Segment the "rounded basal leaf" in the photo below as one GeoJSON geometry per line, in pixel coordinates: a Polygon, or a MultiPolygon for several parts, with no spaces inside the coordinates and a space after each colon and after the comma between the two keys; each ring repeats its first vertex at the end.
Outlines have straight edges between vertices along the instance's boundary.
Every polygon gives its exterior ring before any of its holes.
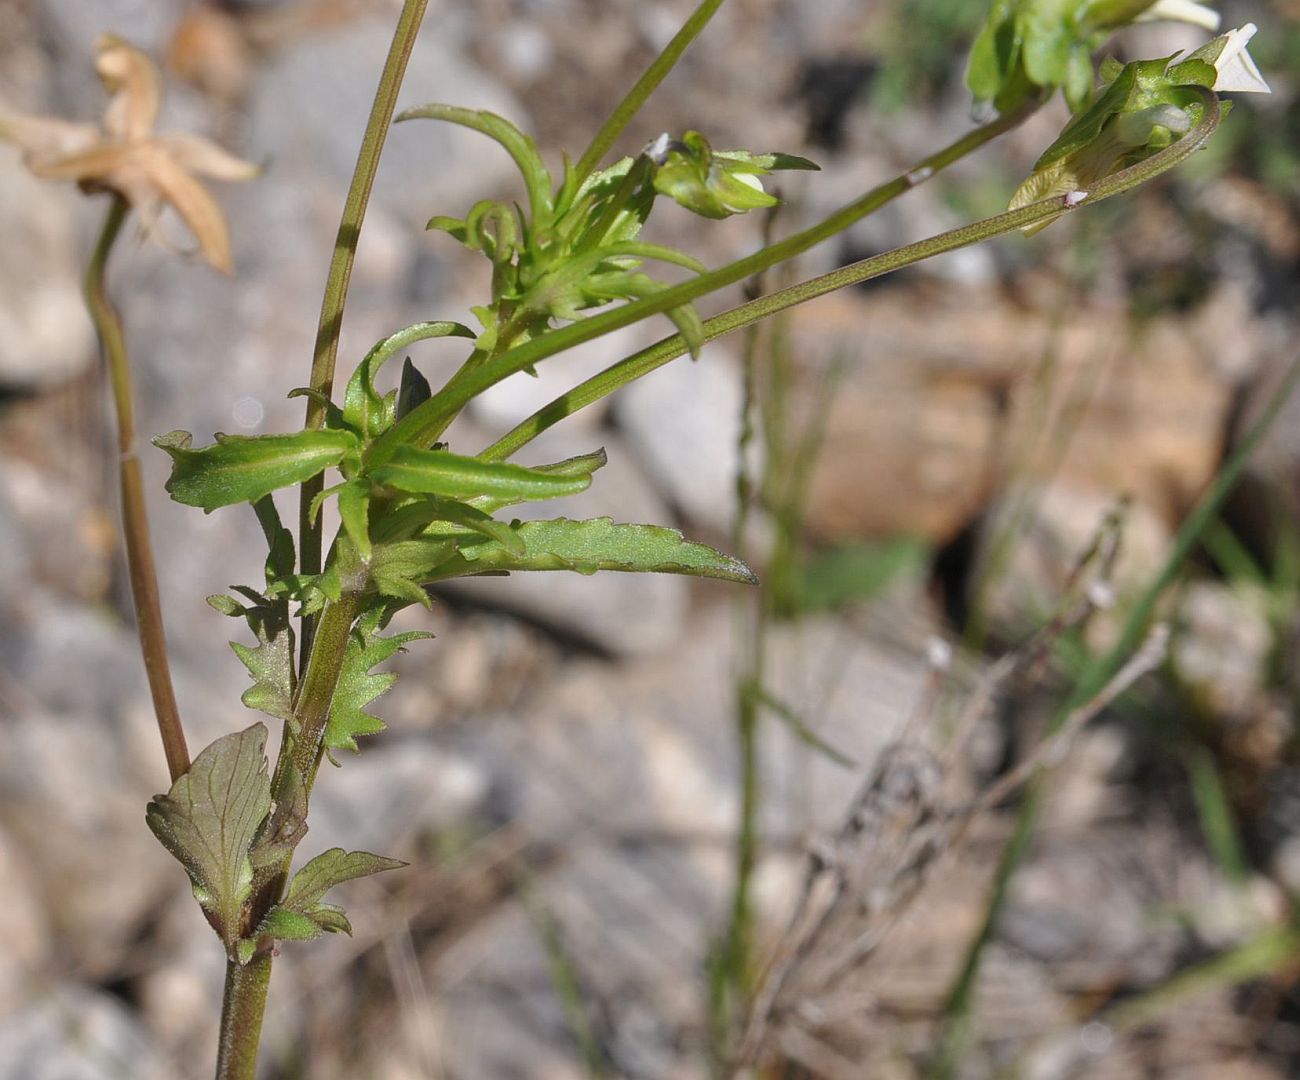
{"type": "Polygon", "coordinates": [[[246,436],[217,434],[217,443],[198,449],[191,448],[191,434],[179,430],[156,438],[152,442],[171,456],[173,465],[166,489],[175,501],[209,510],[242,502],[255,502],[273,491],[309,480],[330,467],[339,465],[348,454],[358,452],[358,442],[350,432],[324,429],[280,435],[246,436]]]}

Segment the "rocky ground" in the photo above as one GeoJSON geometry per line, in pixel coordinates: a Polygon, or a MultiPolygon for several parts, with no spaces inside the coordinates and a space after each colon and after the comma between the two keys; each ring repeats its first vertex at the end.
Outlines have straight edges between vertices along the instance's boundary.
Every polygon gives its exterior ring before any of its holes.
{"type": "MultiPolygon", "coordinates": [[[[1270,100],[1231,117],[1251,134],[1179,179],[1026,240],[1016,237],[796,311],[787,326],[802,408],[834,356],[845,370],[821,423],[823,450],[807,485],[807,551],[917,537],[925,564],[866,601],[775,628],[769,686],[856,764],[835,765],[768,716],[762,734],[764,856],[757,880],[761,943],[774,949],[794,903],[808,845],[840,823],[886,745],[935,740],[955,705],[937,705],[929,644],[975,612],[986,647],[963,655],[939,696],[954,703],[1051,611],[1072,566],[1121,492],[1133,497],[1114,583],[1118,603],[1089,629],[1097,647],[1169,552],[1175,531],[1294,357],[1300,190],[1258,149],[1277,131],[1295,131],[1294,61],[1270,100]]],[[[733,589],[672,578],[541,576],[465,583],[405,622],[437,633],[396,662],[403,676],[381,709],[391,728],[319,785],[304,856],[338,844],[403,857],[412,867],[346,892],[356,935],[283,950],[264,1039],[267,1077],[565,1077],[604,1074],[648,1078],[707,1076],[706,961],[727,909],[737,804],[734,681],[749,605],[733,589]],[[563,979],[578,986],[579,1025],[563,979]]],[[[0,1010],[0,1080],[91,1080],[204,1076],[212,1052],[223,961],[175,864],[142,825],[144,803],[166,783],[133,633],[116,528],[110,416],[76,282],[101,209],[68,189],[37,183],[0,147],[0,1010]]],[[[1267,441],[1225,529],[1270,572],[1257,580],[1217,548],[1166,611],[1178,631],[1168,672],[1088,731],[1054,781],[1043,824],[986,954],[961,1077],[1284,1077],[1300,1068],[1294,944],[1265,954],[1300,887],[1300,805],[1293,752],[1295,581],[1267,556],[1300,508],[1300,398],[1267,441]],[[1266,958],[1211,978],[1194,965],[1246,946],[1266,958]],[[1226,793],[1228,841],[1207,826],[1206,775],[1226,793]]],[[[125,245],[112,270],[138,363],[140,430],[261,433],[297,426],[302,404],[283,395],[305,381],[330,245],[396,5],[378,0],[156,4],[135,0],[9,0],[0,7],[0,103],[90,120],[102,102],[88,59],[95,35],[110,28],[166,61],[168,89],[160,128],[204,131],[268,168],[257,183],[223,189],[238,272],[228,280],[153,243],[125,245]]],[[[966,128],[958,45],[932,70],[916,62],[914,104],[886,110],[882,77],[906,50],[906,6],[851,0],[731,0],[626,139],[698,127],[721,145],[808,153],[825,171],[790,184],[790,216],[811,221],[966,128]]],[[[433,0],[400,100],[457,102],[510,115],[551,155],[578,149],[692,4],[662,0],[433,0]]],[[[792,1076],[919,1076],[939,1043],[938,1018],[984,907],[1015,804],[1004,801],[947,848],[931,884],[834,995],[812,994],[774,1037],[792,1076]]],[[[669,523],[723,545],[733,526],[741,347],[724,339],[547,434],[538,461],[605,446],[612,461],[588,494],[555,512],[669,523]]],[[[462,318],[483,293],[484,270],[423,222],[513,189],[510,161],[478,134],[424,123],[394,129],[359,250],[341,355],[356,360],[375,338],[419,318],[462,318]]],[[[237,699],[246,679],[204,597],[260,574],[260,536],[251,514],[202,514],[166,501],[163,454],[144,459],[179,696],[192,748],[251,721],[237,699]]],[[[808,273],[996,211],[1061,121],[1053,112],[802,261],[808,273]]],[[[1013,684],[944,777],[962,799],[1031,744],[1069,685],[1068,665],[1013,684]]],[[[451,438],[473,450],[564,388],[666,332],[656,325],[616,333],[478,401],[451,438]]],[[[656,236],[716,264],[753,248],[756,224],[735,219],[712,230],[665,211],[656,236]]],[[[1277,0],[1225,9],[1293,35],[1296,5],[1277,0]]]]}

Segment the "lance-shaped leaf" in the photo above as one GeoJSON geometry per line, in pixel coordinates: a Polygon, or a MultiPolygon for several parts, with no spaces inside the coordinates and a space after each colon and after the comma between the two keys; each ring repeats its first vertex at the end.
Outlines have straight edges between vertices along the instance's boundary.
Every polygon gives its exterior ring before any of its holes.
{"type": "Polygon", "coordinates": [[[245,501],[254,502],[278,489],[307,481],[331,466],[337,466],[348,454],[359,450],[356,439],[350,432],[325,429],[278,435],[245,436],[217,434],[215,444],[199,449],[191,448],[192,436],[180,430],[154,438],[153,443],[171,456],[174,466],[165,487],[175,501],[209,510],[245,501]]]}
{"type": "Polygon", "coordinates": [[[389,659],[411,641],[432,637],[428,632],[412,631],[381,638],[377,630],[385,612],[381,609],[367,614],[353,631],[346,647],[324,735],[324,744],[327,750],[342,749],[357,751],[356,737],[380,733],[386,728],[383,721],[366,711],[368,705],[391,688],[396,679],[394,672],[371,673],[371,669],[389,659]]]}
{"type": "Polygon", "coordinates": [[[590,476],[563,476],[510,463],[487,462],[441,450],[431,450],[405,445],[397,448],[386,463],[370,470],[368,475],[374,483],[413,494],[427,494],[457,499],[467,499],[483,496],[521,501],[545,499],[578,493],[590,486],[590,476]]]}
{"type": "Polygon", "coordinates": [[[232,956],[241,934],[240,919],[253,882],[253,867],[249,855],[257,833],[271,808],[270,780],[264,750],[268,730],[259,722],[244,731],[222,737],[200,752],[184,775],[177,779],[167,794],[153,797],[146,811],[146,823],[166,849],[183,864],[190,877],[196,897],[232,956]]]}
{"type": "Polygon", "coordinates": [[[679,531],[659,526],[636,524],[617,524],[607,517],[579,521],[563,519],[520,523],[515,529],[526,547],[524,555],[516,555],[495,541],[462,540],[457,555],[437,570],[438,579],[490,571],[565,570],[588,574],[602,571],[674,573],[754,584],[757,578],[745,563],[703,544],[686,541],[679,531]]]}
{"type": "MultiPolygon", "coordinates": [[[[604,447],[590,453],[579,455],[557,462],[540,465],[530,466],[532,472],[573,479],[585,479],[590,483],[593,473],[608,464],[608,457],[604,447]]],[[[479,509],[489,513],[526,500],[496,496],[482,496],[473,500],[473,505],[479,509]]]]}

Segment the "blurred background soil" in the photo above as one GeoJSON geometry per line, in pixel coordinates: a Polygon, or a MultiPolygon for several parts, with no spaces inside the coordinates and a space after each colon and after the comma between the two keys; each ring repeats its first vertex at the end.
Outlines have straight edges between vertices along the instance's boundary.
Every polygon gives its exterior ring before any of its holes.
{"type": "MultiPolygon", "coordinates": [[[[965,645],[945,701],[1050,617],[1072,566],[1121,496],[1129,498],[1111,608],[1066,642],[1037,678],[1013,685],[952,770],[958,784],[983,785],[1032,746],[1088,654],[1111,641],[1128,602],[1158,572],[1181,522],[1297,356],[1300,251],[1300,8],[1291,0],[1221,3],[1225,27],[1258,22],[1255,52],[1275,94],[1241,103],[1207,150],[1174,176],[1049,228],[956,254],[799,308],[782,326],[783,409],[814,416],[818,439],[765,676],[769,690],[856,764],[837,765],[770,714],[760,727],[764,854],[755,880],[764,954],[785,926],[809,842],[840,823],[872,762],[935,691],[927,647],[935,636],[965,645]]],[[[728,910],[738,799],[735,685],[753,599],[731,586],[613,575],[468,581],[402,621],[438,634],[399,659],[400,683],[380,708],[391,729],[321,779],[303,856],[340,844],[409,859],[411,868],[343,889],[356,936],[286,947],[276,966],[263,1050],[266,1078],[707,1077],[707,964],[728,910]]],[[[1295,735],[1300,578],[1300,398],[1293,399],[1161,610],[1175,632],[1169,660],[1091,725],[1053,780],[1043,821],[986,950],[956,1076],[1279,1078],[1300,1075],[1300,956],[1291,908],[1300,883],[1300,754],[1295,735]]],[[[77,283],[103,207],[26,176],[12,150],[0,150],[0,1079],[66,1080],[205,1076],[214,1044],[223,960],[179,870],[143,826],[144,803],[167,784],[135,644],[116,523],[110,413],[77,283]]],[[[283,395],[306,380],[321,291],[340,208],[397,5],[379,1],[0,0],[0,100],[17,109],[94,120],[103,100],[89,60],[97,33],[114,30],[165,63],[163,130],[201,130],[267,167],[262,180],[218,192],[230,219],[238,273],[226,280],[153,244],[124,244],[111,275],[134,348],[142,432],[275,432],[300,425],[302,406],[283,395]]],[[[630,151],[662,131],[703,130],[716,146],[805,153],[824,171],[782,179],[781,231],[812,221],[967,130],[964,52],[984,12],[978,0],[731,0],[620,143],[630,151]]],[[[681,0],[433,0],[400,98],[490,108],[533,132],[550,161],[577,151],[693,6],[681,0]]],[[[551,431],[520,460],[552,460],[603,445],[611,458],[588,495],[545,512],[660,522],[726,548],[735,525],[739,419],[745,392],[740,341],[720,340],[551,431]]],[[[933,1067],[951,988],[986,908],[994,868],[1015,816],[1008,801],[967,832],[918,901],[835,1000],[814,1000],[782,1037],[774,1077],[923,1076],[933,1067]]],[[[464,318],[486,289],[485,268],[424,221],[517,188],[508,158],[473,132],[418,122],[393,129],[360,246],[340,356],[348,371],[372,341],[417,318],[464,318]]],[[[260,578],[261,540],[253,516],[234,509],[207,516],[165,500],[165,456],[148,451],[145,463],[177,684],[192,749],[254,720],[238,703],[246,679],[205,596],[260,578]]],[[[997,211],[1064,120],[1056,103],[1014,133],[799,261],[805,276],[997,211]]],[[[611,335],[492,391],[452,431],[453,448],[472,453],[566,387],[669,331],[664,320],[611,335]]],[[[656,212],[650,233],[717,266],[758,244],[760,222],[738,218],[707,229],[671,205],[656,212]]],[[[1163,55],[1202,39],[1166,25],[1135,30],[1115,44],[1121,56],[1163,55]]]]}

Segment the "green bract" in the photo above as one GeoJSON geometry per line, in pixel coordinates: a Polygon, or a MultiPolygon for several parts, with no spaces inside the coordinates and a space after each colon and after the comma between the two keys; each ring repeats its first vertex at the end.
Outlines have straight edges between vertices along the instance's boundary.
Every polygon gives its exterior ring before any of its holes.
{"type": "MultiPolygon", "coordinates": [[[[1212,88],[1217,74],[1212,65],[1195,57],[1173,65],[1170,58],[1119,65],[1109,60],[1103,67],[1103,74],[1111,79],[1091,106],[1073,119],[1037,161],[1033,173],[1019,186],[1010,203],[1012,209],[1058,195],[1085,198],[1090,188],[1100,180],[1157,152],[1185,133],[1199,120],[1203,106],[1201,96],[1189,88],[1212,88]]],[[[1033,233],[1050,223],[1050,219],[1025,230],[1033,233]]]]}

